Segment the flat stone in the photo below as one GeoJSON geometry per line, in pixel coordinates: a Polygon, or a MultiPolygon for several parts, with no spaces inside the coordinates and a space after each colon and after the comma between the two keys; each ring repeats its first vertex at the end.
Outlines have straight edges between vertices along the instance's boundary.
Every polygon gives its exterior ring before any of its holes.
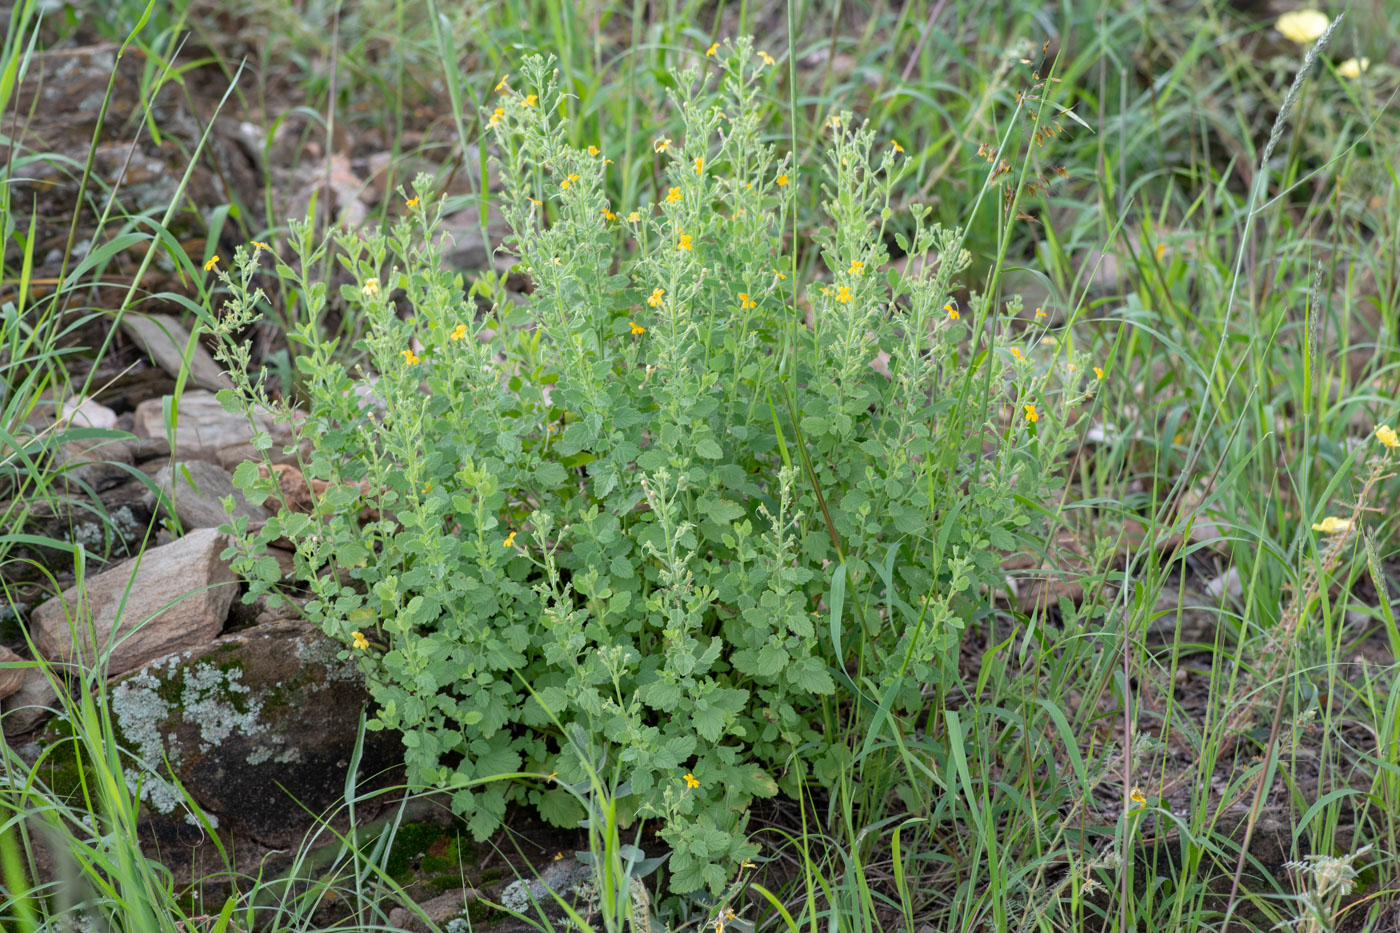
{"type": "Polygon", "coordinates": [[[27,670],[20,688],[0,702],[0,725],[6,738],[29,732],[60,709],[58,696],[43,673],[36,667],[27,670]]]}
{"type": "Polygon", "coordinates": [[[79,396],[64,401],[59,410],[59,421],[63,424],[81,428],[93,428],[112,430],[116,428],[118,417],[114,411],[90,398],[79,396]]]}
{"type": "MultiPolygon", "coordinates": [[[[479,892],[472,888],[465,888],[455,891],[450,891],[419,904],[419,908],[437,928],[442,928],[453,919],[466,914],[469,905],[479,899],[479,892]]],[[[396,907],[389,912],[389,923],[391,927],[411,933],[429,933],[430,929],[417,914],[403,907],[396,907]]]]}
{"type": "MultiPolygon", "coordinates": [[[[0,667],[0,699],[10,696],[20,690],[22,685],[25,681],[29,669],[21,667],[0,667]]],[[[0,664],[22,663],[26,660],[8,647],[0,646],[0,664]]]]}
{"type": "Polygon", "coordinates": [[[235,575],[219,556],[227,542],[214,529],[201,529],[171,543],[148,550],[143,555],[88,578],[83,587],[73,587],[35,609],[30,621],[37,648],[42,657],[54,663],[92,665],[99,649],[108,653],[107,676],[123,675],[172,652],[203,647],[220,633],[236,592],[235,575]],[[81,643],[75,639],[75,629],[83,631],[81,643]]]}
{"type": "MultiPolygon", "coordinates": [[[[251,522],[265,522],[272,515],[266,508],[248,503],[241,492],[234,487],[231,475],[222,467],[206,461],[195,460],[181,463],[168,463],[156,474],[155,481],[164,494],[166,510],[172,511],[186,530],[201,528],[217,528],[230,520],[223,507],[221,499],[232,496],[234,500],[233,518],[246,517],[251,522]]],[[[157,503],[154,496],[149,496],[149,504],[153,509],[157,503]]]]}
{"type": "Polygon", "coordinates": [[[186,362],[185,353],[190,341],[190,331],[175,318],[165,314],[142,314],[130,313],[122,317],[122,327],[160,368],[173,377],[178,378],[181,372],[188,369],[190,383],[212,391],[233,387],[232,381],[197,340],[190,349],[190,358],[186,362]]]}
{"type": "MultiPolygon", "coordinates": [[[[149,771],[143,775],[143,795],[155,819],[184,821],[183,806],[163,763],[167,761],[184,788],[228,833],[272,846],[297,845],[313,822],[313,816],[343,799],[346,777],[357,738],[359,714],[370,701],[354,659],[338,657],[345,648],[305,621],[278,621],[225,636],[195,650],[167,656],[119,682],[112,691],[112,707],[122,736],[149,771]]],[[[401,738],[395,733],[367,733],[358,774],[388,783],[395,779],[391,769],[402,761],[401,738]]]]}
{"type": "MultiPolygon", "coordinates": [[[[227,412],[212,392],[195,390],[183,393],[179,400],[174,441],[174,456],[181,461],[205,460],[216,463],[228,470],[233,470],[242,461],[259,459],[258,451],[251,444],[252,428],[244,414],[227,412]]],[[[268,454],[274,462],[294,462],[295,457],[283,453],[284,448],[292,441],[293,433],[291,426],[270,411],[263,409],[254,412],[254,419],[259,429],[268,433],[273,442],[268,454]]],[[[140,438],[162,438],[167,436],[162,399],[150,399],[137,406],[133,433],[140,438]]]]}

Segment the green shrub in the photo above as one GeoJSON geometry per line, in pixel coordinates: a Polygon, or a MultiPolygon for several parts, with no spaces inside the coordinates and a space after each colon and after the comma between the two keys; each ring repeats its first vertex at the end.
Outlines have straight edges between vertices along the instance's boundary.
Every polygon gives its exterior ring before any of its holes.
{"type": "MultiPolygon", "coordinates": [[[[609,153],[567,146],[557,114],[564,105],[550,64],[535,57],[501,87],[486,116],[495,133],[509,251],[532,290],[518,302],[489,274],[470,287],[442,268],[435,231],[443,210],[423,181],[389,233],[337,235],[338,257],[355,281],[339,294],[364,320],[352,349],[324,338],[327,293],[309,226],[292,235],[301,268],[276,264],[306,303],[295,341],[308,398],[306,476],[325,485],[310,516],[284,508],[260,531],[241,526],[238,565],[253,581],[249,599],[269,589],[279,574],[265,547],[280,537],[295,543],[297,574],[315,595],[307,614],[360,656],[378,707],[376,727],[402,730],[410,779],[448,788],[479,839],[497,829],[510,801],[528,803],[556,825],[575,825],[584,813],[565,785],[587,788],[591,773],[607,775],[628,818],[660,819],[673,890],[721,889],[734,866],[757,851],[744,832],[751,800],[837,780],[867,736],[922,706],[921,685],[949,675],[964,624],[986,612],[1005,554],[1037,518],[1064,452],[1071,409],[1092,393],[1092,367],[1060,350],[1033,348],[1043,325],[1012,333],[1016,304],[998,309],[977,295],[959,310],[950,303],[954,277],[970,263],[958,232],[927,225],[919,204],[897,234],[888,200],[903,154],[842,114],[831,120],[823,185],[829,222],[817,240],[830,280],[802,288],[786,235],[802,173],[759,139],[759,90],[767,68],[746,41],[677,77],[673,100],[685,126],[651,153],[666,180],[655,204],[609,205],[605,192],[609,153]],[[540,779],[473,784],[515,770],[540,779]],[[911,257],[901,269],[890,265],[889,240],[911,257]],[[354,388],[372,370],[373,400],[354,388]]],[[[240,252],[225,280],[234,295],[219,326],[236,376],[248,360],[232,336],[256,315],[261,248],[240,252]]],[[[246,463],[236,480],[257,501],[279,493],[274,482],[246,463]]],[[[243,403],[265,397],[243,378],[243,403]]]]}

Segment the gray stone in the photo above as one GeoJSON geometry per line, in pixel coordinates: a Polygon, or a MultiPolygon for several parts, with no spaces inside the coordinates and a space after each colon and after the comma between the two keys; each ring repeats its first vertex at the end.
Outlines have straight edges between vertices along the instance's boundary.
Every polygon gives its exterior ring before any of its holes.
{"type": "Polygon", "coordinates": [[[27,733],[61,708],[58,697],[48,680],[38,668],[27,669],[23,682],[18,690],[0,702],[0,722],[5,736],[9,737],[27,733]]]}
{"type": "Polygon", "coordinates": [[[171,652],[202,647],[219,634],[236,591],[234,572],[218,556],[227,543],[214,529],[200,529],[167,545],[148,549],[143,555],[103,571],[36,608],[30,623],[37,649],[44,658],[54,663],[91,665],[99,651],[107,653],[107,676],[125,674],[171,652]],[[82,633],[80,642],[75,636],[75,630],[82,633]]]}
{"type": "Polygon", "coordinates": [[[190,359],[185,359],[186,349],[190,342],[190,332],[176,319],[168,315],[129,313],[122,318],[122,327],[161,369],[176,378],[187,368],[190,382],[202,388],[214,391],[233,386],[232,382],[206,350],[196,341],[190,349],[190,359]]]}
{"type": "MultiPolygon", "coordinates": [[[[264,522],[272,515],[266,508],[248,503],[241,492],[234,487],[230,474],[220,466],[206,461],[193,460],[181,463],[169,463],[156,474],[155,482],[164,494],[167,510],[172,510],[185,530],[200,528],[216,528],[230,520],[223,507],[221,499],[232,496],[234,500],[233,518],[247,517],[250,522],[264,522]]],[[[148,504],[155,507],[155,497],[151,496],[148,504]]]]}
{"type": "MultiPolygon", "coordinates": [[[[19,691],[26,678],[29,669],[22,667],[0,667],[0,698],[7,697],[19,691]]],[[[0,646],[0,665],[17,663],[25,663],[25,659],[7,647],[0,646]]]]}
{"type": "MultiPolygon", "coordinates": [[[[450,891],[419,904],[419,908],[437,928],[442,928],[451,920],[466,913],[469,904],[479,899],[479,892],[472,888],[465,888],[455,891],[450,891]]],[[[418,914],[402,907],[392,909],[388,919],[391,927],[411,933],[429,933],[431,928],[421,920],[418,914]]]]}
{"type": "MultiPolygon", "coordinates": [[[[176,413],[174,456],[181,461],[205,460],[216,463],[232,471],[239,463],[260,458],[252,443],[253,426],[242,412],[226,412],[213,393],[196,390],[182,393],[176,413]]],[[[253,419],[259,430],[267,432],[273,444],[267,453],[275,463],[294,462],[295,457],[282,453],[293,437],[293,427],[270,410],[262,409],[255,412],[253,419]]],[[[142,438],[167,437],[162,399],[150,399],[137,406],[133,433],[142,438]]]]}
{"type": "MultiPolygon", "coordinates": [[[[163,762],[168,761],[181,785],[228,833],[273,847],[298,844],[317,814],[343,799],[346,776],[357,738],[359,714],[369,699],[354,661],[337,657],[344,647],[304,621],[279,621],[222,637],[196,650],[167,656],[116,684],[111,705],[123,738],[150,770],[143,775],[143,796],[153,812],[183,822],[183,806],[163,762]]],[[[402,761],[401,741],[396,733],[368,733],[358,773],[389,781],[388,769],[402,761]]]]}
{"type": "Polygon", "coordinates": [[[80,396],[66,400],[59,408],[59,422],[81,428],[93,428],[112,430],[116,428],[118,417],[114,411],[90,398],[80,396]]]}

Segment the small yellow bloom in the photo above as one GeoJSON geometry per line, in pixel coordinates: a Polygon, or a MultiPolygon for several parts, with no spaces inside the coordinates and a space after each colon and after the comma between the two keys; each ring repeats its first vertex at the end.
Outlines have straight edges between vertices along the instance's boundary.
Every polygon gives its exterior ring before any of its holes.
{"type": "Polygon", "coordinates": [[[688,773],[683,777],[687,788],[694,789],[700,787],[700,782],[692,773],[688,773]]]}
{"type": "Polygon", "coordinates": [[[841,118],[837,115],[832,115],[829,120],[829,125],[832,130],[838,130],[841,126],[841,118]]]}
{"type": "Polygon", "coordinates": [[[568,189],[572,183],[578,180],[580,176],[570,173],[561,184],[561,189],[568,189]]]}
{"type": "Polygon", "coordinates": [[[704,161],[704,157],[696,157],[694,161],[694,170],[697,175],[701,174],[703,171],[704,161]]]}
{"type": "Polygon", "coordinates": [[[659,153],[666,152],[671,143],[671,138],[659,138],[654,141],[654,152],[659,153]]]}
{"type": "Polygon", "coordinates": [[[756,303],[752,299],[749,293],[743,292],[737,294],[741,303],[741,309],[748,309],[756,307],[756,303]]]}
{"type": "Polygon", "coordinates": [[[779,187],[786,186],[789,182],[789,178],[787,174],[781,174],[777,176],[776,182],[779,187]]]}
{"type": "Polygon", "coordinates": [[[685,234],[681,234],[679,240],[677,248],[683,250],[692,251],[692,239],[691,235],[685,234]]]}
{"type": "Polygon", "coordinates": [[[1011,350],[1012,355],[1019,361],[1024,361],[1025,357],[1019,347],[1012,347],[1011,350]]]}
{"type": "Polygon", "coordinates": [[[524,102],[526,106],[533,107],[537,105],[538,99],[536,94],[530,94],[525,97],[524,102]]]}
{"type": "Polygon", "coordinates": [[[1137,808],[1142,808],[1146,806],[1146,798],[1138,787],[1133,787],[1129,795],[1129,799],[1135,804],[1137,808]]]}
{"type": "Polygon", "coordinates": [[[454,341],[459,341],[465,338],[467,334],[467,328],[465,324],[458,323],[450,335],[450,340],[454,341]]]}
{"type": "Polygon", "coordinates": [[[495,92],[500,93],[505,92],[509,75],[510,74],[505,73],[494,88],[495,92]]]}
{"type": "Polygon", "coordinates": [[[590,145],[587,150],[588,154],[594,156],[598,155],[600,151],[596,145],[590,145]]]}
{"type": "Polygon", "coordinates": [[[852,297],[850,292],[849,287],[843,285],[838,288],[835,296],[835,300],[840,303],[846,303],[850,301],[852,297]]]}
{"type": "Polygon", "coordinates": [[[513,548],[517,532],[512,530],[503,541],[503,546],[506,548],[513,548]]]}
{"type": "Polygon", "coordinates": [[[639,336],[645,332],[645,328],[634,321],[629,321],[629,325],[632,336],[639,336]]]}
{"type": "Polygon", "coordinates": [[[671,187],[665,199],[666,203],[673,203],[680,200],[682,196],[679,187],[671,187]]]}
{"type": "Polygon", "coordinates": [[[1308,44],[1318,39],[1328,28],[1330,21],[1326,14],[1317,10],[1297,10],[1282,14],[1275,23],[1275,28],[1289,40],[1298,44],[1308,44]]]}
{"type": "Polygon", "coordinates": [[[1034,313],[1037,320],[1041,319],[1046,317],[1047,315],[1041,307],[1037,307],[1034,313]]]}
{"type": "Polygon", "coordinates": [[[774,268],[773,272],[776,277],[781,280],[786,280],[787,276],[782,272],[774,268]]]}
{"type": "Polygon", "coordinates": [[[705,52],[706,57],[714,57],[717,53],[719,47],[719,43],[715,42],[705,52]]]}
{"type": "Polygon", "coordinates": [[[1023,405],[1025,419],[1030,423],[1034,423],[1038,422],[1040,416],[1034,404],[1027,403],[1023,405]]]}
{"type": "Polygon", "coordinates": [[[943,309],[948,312],[950,320],[959,320],[960,315],[956,307],[951,303],[946,303],[943,309]]]}
{"type": "Polygon", "coordinates": [[[362,294],[367,298],[372,298],[378,295],[380,290],[379,279],[372,277],[366,281],[362,288],[362,294]]]}
{"type": "Polygon", "coordinates": [[[1102,380],[1104,377],[1104,370],[1100,367],[1095,366],[1093,369],[1097,379],[1102,380]]]}
{"type": "Polygon", "coordinates": [[[494,109],[493,113],[488,123],[488,127],[494,127],[498,125],[504,116],[504,109],[499,107],[494,109]]]}
{"type": "Polygon", "coordinates": [[[616,220],[616,215],[606,206],[602,209],[602,213],[606,221],[612,221],[616,220]]]}
{"type": "Polygon", "coordinates": [[[859,275],[863,275],[863,262],[858,260],[852,260],[851,265],[847,273],[859,276],[859,275]]]}
{"type": "Polygon", "coordinates": [[[217,254],[213,256],[205,263],[203,267],[205,272],[213,270],[220,261],[220,258],[217,254]]]}
{"type": "Polygon", "coordinates": [[[1385,447],[1392,448],[1400,447],[1400,437],[1394,429],[1387,425],[1380,425],[1375,430],[1375,436],[1385,447]]]}
{"type": "Polygon", "coordinates": [[[776,62],[768,52],[760,50],[757,54],[765,66],[772,66],[776,65],[776,62]]]}
{"type": "Polygon", "coordinates": [[[638,223],[641,219],[640,215],[638,211],[633,211],[628,214],[627,221],[630,223],[638,223]]]}
{"type": "Polygon", "coordinates": [[[1162,260],[1166,251],[1166,243],[1160,243],[1156,249],[1156,256],[1158,263],[1162,260]]]}
{"type": "Polygon", "coordinates": [[[659,287],[655,288],[647,300],[647,304],[653,307],[657,307],[661,306],[665,290],[659,287]]]}
{"type": "Polygon", "coordinates": [[[369,643],[366,637],[359,631],[355,631],[351,633],[353,641],[353,647],[357,650],[364,650],[369,647],[369,643]]]}
{"type": "Polygon", "coordinates": [[[904,149],[897,140],[892,140],[891,143],[894,154],[902,154],[906,151],[904,149]]]}
{"type": "Polygon", "coordinates": [[[542,206],[543,202],[539,200],[533,198],[529,198],[530,204],[537,206],[542,206]]]}
{"type": "Polygon", "coordinates": [[[419,198],[416,196],[405,202],[405,207],[410,210],[416,208],[419,203],[419,198]]]}
{"type": "Polygon", "coordinates": [[[252,241],[253,248],[258,251],[270,251],[270,247],[267,243],[259,241],[252,241]]]}
{"type": "Polygon", "coordinates": [[[554,861],[559,861],[563,859],[564,855],[562,851],[556,853],[554,857],[554,861]]]}
{"type": "Polygon", "coordinates": [[[418,356],[411,350],[407,350],[401,351],[401,355],[405,358],[406,365],[412,366],[417,365],[420,361],[420,357],[418,356]]]}
{"type": "Polygon", "coordinates": [[[1351,520],[1339,518],[1332,516],[1327,516],[1319,523],[1315,523],[1311,526],[1312,530],[1331,535],[1347,532],[1351,527],[1351,520]]]}
{"type": "Polygon", "coordinates": [[[1353,57],[1347,60],[1338,65],[1337,71],[1340,76],[1350,79],[1359,79],[1363,73],[1367,71],[1369,67],[1369,58],[1364,57],[1358,58],[1353,57]]]}

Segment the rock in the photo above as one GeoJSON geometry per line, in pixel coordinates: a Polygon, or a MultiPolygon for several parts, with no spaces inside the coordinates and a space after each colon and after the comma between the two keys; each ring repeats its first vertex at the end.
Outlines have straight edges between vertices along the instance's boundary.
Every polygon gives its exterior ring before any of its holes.
{"type": "Polygon", "coordinates": [[[107,661],[108,677],[127,673],[171,652],[202,647],[220,633],[236,590],[234,574],[219,556],[226,539],[212,529],[200,529],[170,544],[150,549],[139,558],[126,561],[87,579],[83,587],[74,587],[36,608],[30,622],[38,652],[51,663],[92,663],[97,648],[110,651],[107,661]],[[75,643],[74,628],[86,630],[90,615],[92,629],[83,633],[83,644],[75,643]],[[89,609],[82,612],[84,597],[89,609]]]}
{"type": "MultiPolygon", "coordinates": [[[[24,667],[0,667],[0,699],[11,696],[20,690],[27,677],[29,669],[24,667]]],[[[8,647],[0,646],[0,664],[25,663],[25,659],[8,647]]]]}
{"type": "Polygon", "coordinates": [[[0,702],[0,723],[6,738],[27,733],[60,709],[59,697],[39,667],[33,667],[24,672],[25,676],[20,688],[0,702]]]}
{"type": "Polygon", "coordinates": [[[117,426],[118,417],[114,411],[90,398],[80,396],[64,401],[59,410],[59,423],[80,428],[96,428],[106,430],[114,430],[117,426]]]}
{"type": "Polygon", "coordinates": [[[133,477],[129,467],[134,466],[136,450],[124,437],[114,435],[106,437],[92,437],[69,441],[60,445],[58,458],[61,478],[69,492],[89,491],[100,493],[120,485],[133,477]]]}
{"type": "MultiPolygon", "coordinates": [[[[469,905],[479,899],[479,892],[472,888],[464,888],[440,895],[418,905],[420,909],[437,928],[442,928],[451,920],[465,914],[469,905]]],[[[431,928],[422,922],[418,914],[402,907],[397,907],[389,912],[389,925],[395,929],[409,931],[413,933],[429,933],[431,928]]]]}
{"type": "Polygon", "coordinates": [[[593,869],[572,857],[565,857],[551,862],[535,877],[522,877],[504,886],[495,899],[504,907],[519,912],[531,911],[532,903],[548,908],[556,904],[552,892],[568,902],[579,901],[582,887],[593,881],[593,869]]]}
{"type": "MultiPolygon", "coordinates": [[[[195,390],[183,394],[179,401],[174,442],[176,458],[182,461],[206,460],[232,470],[241,462],[259,457],[251,442],[252,428],[244,414],[227,412],[211,392],[195,390]]],[[[293,439],[292,427],[271,411],[262,408],[253,415],[259,429],[268,433],[273,441],[268,453],[275,462],[293,462],[295,458],[282,452],[293,439]]],[[[166,433],[162,399],[149,399],[136,408],[134,433],[141,438],[164,438],[166,433]]]]}
{"type": "MultiPolygon", "coordinates": [[[[164,657],[120,682],[112,692],[112,708],[124,740],[152,770],[143,775],[143,796],[153,811],[183,820],[182,803],[161,761],[167,760],[187,792],[227,831],[274,847],[299,844],[313,817],[343,799],[347,771],[357,738],[359,714],[369,700],[354,661],[337,657],[343,647],[306,622],[276,622],[217,639],[201,648],[164,657]]],[[[401,741],[396,733],[367,733],[358,773],[387,782],[395,776],[387,771],[402,761],[401,741]]]]}
{"type": "MultiPolygon", "coordinates": [[[[234,500],[233,518],[246,517],[252,522],[264,522],[272,515],[265,507],[250,504],[234,486],[230,474],[221,467],[206,461],[195,460],[182,463],[169,463],[156,474],[155,481],[165,497],[166,511],[172,510],[184,529],[217,528],[229,520],[220,499],[231,496],[234,500]]],[[[150,496],[148,503],[152,508],[156,505],[155,496],[150,496]]]]}
{"type": "Polygon", "coordinates": [[[202,388],[213,391],[233,387],[232,382],[206,350],[196,341],[191,348],[188,363],[185,359],[186,349],[190,343],[190,332],[177,320],[169,315],[132,313],[122,317],[122,327],[161,369],[176,379],[188,364],[189,381],[202,388]]]}

